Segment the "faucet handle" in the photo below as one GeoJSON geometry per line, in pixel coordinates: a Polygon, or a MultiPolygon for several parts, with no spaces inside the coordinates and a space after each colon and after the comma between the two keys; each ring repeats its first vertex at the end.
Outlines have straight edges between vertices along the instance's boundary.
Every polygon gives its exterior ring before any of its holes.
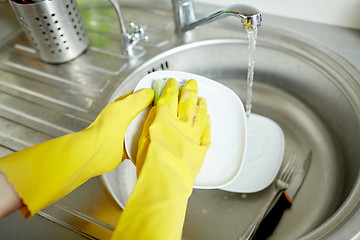
{"type": "Polygon", "coordinates": [[[135,41],[136,43],[141,40],[143,40],[147,41],[149,38],[147,34],[146,36],[146,26],[142,25],[138,25],[133,22],[130,22],[130,26],[134,31],[131,33],[127,33],[129,34],[131,43],[135,41]]]}
{"type": "Polygon", "coordinates": [[[119,20],[121,36],[122,50],[123,54],[127,56],[132,56],[135,54],[134,49],[135,45],[141,40],[148,40],[148,36],[145,33],[145,26],[139,25],[137,25],[131,21],[130,26],[134,31],[130,33],[127,31],[124,22],[124,20],[121,13],[120,6],[117,0],[110,0],[111,3],[115,9],[116,12],[119,20]]]}
{"type": "Polygon", "coordinates": [[[122,41],[123,49],[123,53],[128,56],[133,56],[135,52],[134,53],[134,48],[137,43],[141,40],[143,40],[147,41],[149,38],[146,34],[146,26],[142,25],[138,25],[131,21],[130,26],[133,30],[133,32],[130,32],[126,31],[126,32],[122,34],[122,41]]]}

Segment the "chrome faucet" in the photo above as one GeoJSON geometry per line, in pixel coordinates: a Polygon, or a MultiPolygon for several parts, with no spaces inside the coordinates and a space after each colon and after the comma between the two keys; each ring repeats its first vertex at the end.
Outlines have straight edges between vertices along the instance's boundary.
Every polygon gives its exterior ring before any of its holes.
{"type": "Polygon", "coordinates": [[[123,54],[127,56],[131,56],[135,55],[134,46],[141,40],[147,40],[148,36],[145,34],[145,30],[143,26],[141,25],[136,25],[136,24],[132,22],[130,23],[130,27],[135,30],[131,33],[127,32],[123,18],[121,13],[120,6],[117,0],[110,0],[110,1],[115,9],[116,12],[118,17],[120,27],[122,50],[123,54]]]}
{"type": "Polygon", "coordinates": [[[257,30],[261,23],[262,19],[261,13],[257,9],[250,6],[239,4],[231,5],[215,12],[207,16],[200,19],[196,19],[195,14],[193,3],[193,0],[172,0],[175,22],[176,27],[176,31],[179,35],[196,27],[213,21],[223,17],[230,16],[234,16],[240,18],[242,23],[246,30],[257,30]]]}

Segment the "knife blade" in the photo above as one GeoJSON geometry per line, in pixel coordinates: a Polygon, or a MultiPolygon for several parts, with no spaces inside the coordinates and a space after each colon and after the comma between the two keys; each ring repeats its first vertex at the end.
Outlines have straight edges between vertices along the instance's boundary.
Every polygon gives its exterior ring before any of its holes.
{"type": "Polygon", "coordinates": [[[285,210],[291,207],[296,196],[303,183],[311,164],[312,156],[312,151],[310,150],[301,167],[294,176],[289,185],[288,188],[278,195],[277,199],[275,200],[272,208],[270,208],[266,216],[262,221],[252,239],[254,240],[259,239],[265,239],[271,235],[277,226],[285,210]]]}

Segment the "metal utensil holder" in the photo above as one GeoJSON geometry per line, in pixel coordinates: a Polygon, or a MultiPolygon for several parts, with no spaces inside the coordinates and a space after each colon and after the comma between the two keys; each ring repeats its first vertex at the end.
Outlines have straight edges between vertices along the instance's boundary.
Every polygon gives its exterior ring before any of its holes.
{"type": "Polygon", "coordinates": [[[89,39],[77,4],[75,0],[44,0],[39,2],[27,4],[25,3],[18,3],[19,1],[10,0],[10,3],[26,35],[42,61],[53,63],[61,63],[69,61],[82,54],[87,48],[89,44],[89,39]]]}

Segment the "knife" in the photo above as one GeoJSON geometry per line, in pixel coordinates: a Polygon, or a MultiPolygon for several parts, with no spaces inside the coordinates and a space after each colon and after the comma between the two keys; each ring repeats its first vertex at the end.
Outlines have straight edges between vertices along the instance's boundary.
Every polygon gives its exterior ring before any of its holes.
{"type": "Polygon", "coordinates": [[[261,240],[265,239],[271,235],[275,229],[279,222],[285,210],[291,207],[296,196],[306,176],[308,171],[311,164],[312,154],[311,149],[301,167],[294,176],[292,180],[287,189],[282,192],[275,200],[272,209],[271,207],[266,216],[262,221],[252,239],[257,240],[255,239],[261,240]]]}

